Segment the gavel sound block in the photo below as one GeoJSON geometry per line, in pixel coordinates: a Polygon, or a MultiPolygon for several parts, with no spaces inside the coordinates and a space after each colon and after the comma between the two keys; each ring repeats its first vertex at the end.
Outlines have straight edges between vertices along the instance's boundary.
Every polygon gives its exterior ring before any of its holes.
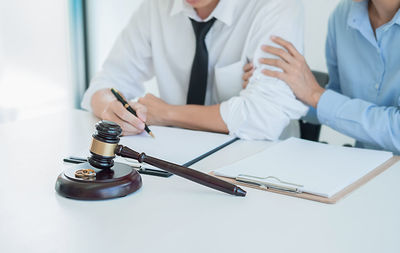
{"type": "Polygon", "coordinates": [[[102,121],[96,124],[96,132],[93,136],[92,145],[90,150],[91,156],[86,163],[72,166],[58,176],[55,187],[57,192],[62,196],[75,199],[90,200],[96,200],[116,198],[125,196],[138,190],[142,185],[142,179],[140,175],[135,169],[128,165],[120,163],[114,163],[115,154],[114,150],[119,142],[119,137],[123,131],[120,126],[112,122],[106,121],[102,121]]]}
{"type": "Polygon", "coordinates": [[[135,159],[142,163],[144,162],[208,187],[230,194],[238,196],[245,196],[247,192],[233,184],[195,170],[149,156],[144,153],[139,153],[124,146],[118,145],[122,129],[116,123],[108,121],[100,121],[96,126],[96,132],[93,136],[92,146],[90,150],[91,156],[88,160],[88,163],[77,165],[60,174],[56,183],[56,191],[61,195],[70,198],[91,200],[115,198],[124,196],[137,190],[141,187],[142,183],[140,175],[128,165],[113,162],[116,155],[135,159]]]}

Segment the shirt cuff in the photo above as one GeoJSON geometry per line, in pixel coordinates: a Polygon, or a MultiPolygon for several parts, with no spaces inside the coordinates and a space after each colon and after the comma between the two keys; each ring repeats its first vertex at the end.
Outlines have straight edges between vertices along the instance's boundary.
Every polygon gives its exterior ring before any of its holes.
{"type": "Polygon", "coordinates": [[[222,118],[222,119],[226,125],[230,134],[239,137],[237,133],[242,125],[246,120],[246,117],[240,113],[242,111],[238,110],[238,106],[239,107],[241,103],[234,103],[233,100],[240,100],[235,97],[229,100],[225,101],[220,104],[220,114],[222,118]],[[236,111],[240,114],[238,115],[232,115],[231,110],[236,111]]]}
{"type": "Polygon", "coordinates": [[[335,120],[338,109],[346,102],[350,99],[349,98],[339,93],[332,90],[327,89],[322,95],[317,105],[317,117],[321,124],[330,125],[332,125],[335,120]]]}

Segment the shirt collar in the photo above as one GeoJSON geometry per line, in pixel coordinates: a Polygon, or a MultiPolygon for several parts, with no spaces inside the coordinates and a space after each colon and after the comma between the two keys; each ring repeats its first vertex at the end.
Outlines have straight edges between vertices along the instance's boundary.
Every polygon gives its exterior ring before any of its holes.
{"type": "MultiPolygon", "coordinates": [[[[352,2],[348,18],[348,25],[353,28],[361,30],[363,28],[361,27],[370,26],[370,23],[368,11],[368,6],[369,0],[363,0],[365,1],[357,2],[352,2]]],[[[400,9],[399,9],[396,14],[391,21],[386,24],[392,26],[390,25],[396,24],[400,25],[400,9]]]]}
{"type": "Polygon", "coordinates": [[[368,8],[368,4],[369,0],[365,0],[360,2],[356,2],[352,1],[347,22],[348,26],[359,31],[374,47],[378,47],[378,46],[373,29],[372,29],[369,17],[368,8]]]}
{"type": "Polygon", "coordinates": [[[400,25],[400,8],[396,13],[394,17],[393,16],[392,20],[382,26],[383,27],[387,30],[387,29],[396,24],[396,25],[400,25]]]}
{"type": "MultiPolygon", "coordinates": [[[[218,20],[224,23],[229,26],[233,23],[235,14],[238,4],[237,0],[220,0],[217,6],[207,19],[203,21],[207,21],[214,17],[218,20]]],[[[185,0],[174,0],[172,8],[170,12],[171,16],[181,13],[197,21],[202,21],[198,16],[193,7],[187,4],[185,0]]]]}
{"type": "Polygon", "coordinates": [[[398,25],[400,25],[400,9],[399,9],[393,19],[394,23],[398,25]]]}
{"type": "Polygon", "coordinates": [[[349,13],[347,23],[348,21],[348,26],[356,29],[361,30],[365,28],[366,27],[370,26],[369,16],[368,11],[368,0],[363,0],[365,1],[357,2],[352,2],[351,5],[349,13]]]}

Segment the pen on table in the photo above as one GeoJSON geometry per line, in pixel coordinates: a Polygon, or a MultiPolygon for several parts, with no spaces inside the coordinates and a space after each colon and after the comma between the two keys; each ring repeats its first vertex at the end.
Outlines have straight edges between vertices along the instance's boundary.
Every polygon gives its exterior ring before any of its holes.
{"type": "MultiPolygon", "coordinates": [[[[131,113],[135,116],[137,117],[137,115],[135,111],[129,104],[121,95],[118,90],[114,89],[116,88],[111,88],[111,91],[115,97],[116,97],[119,102],[121,102],[124,107],[131,113]]],[[[144,128],[147,133],[154,138],[155,138],[154,134],[151,131],[147,125],[146,123],[144,128]]]]}

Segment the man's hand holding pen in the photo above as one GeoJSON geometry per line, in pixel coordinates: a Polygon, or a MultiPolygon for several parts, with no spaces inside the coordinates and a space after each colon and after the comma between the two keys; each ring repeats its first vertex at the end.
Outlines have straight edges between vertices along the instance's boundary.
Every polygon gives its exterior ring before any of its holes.
{"type": "Polygon", "coordinates": [[[116,99],[107,104],[104,111],[102,112],[100,116],[102,119],[112,121],[120,125],[123,131],[122,134],[125,135],[135,135],[143,132],[144,131],[147,114],[147,110],[145,106],[139,103],[130,101],[128,102],[131,107],[136,111],[137,117],[131,113],[116,99]]]}
{"type": "MultiPolygon", "coordinates": [[[[115,97],[123,106],[127,111],[136,117],[140,120],[142,119],[137,115],[137,114],[135,110],[126,100],[118,90],[114,88],[111,88],[111,91],[115,97]]],[[[155,138],[155,137],[145,122],[146,121],[142,121],[144,124],[144,129],[151,137],[155,138]]],[[[138,107],[139,105],[138,103],[134,104],[138,107]]]]}
{"type": "Polygon", "coordinates": [[[96,115],[102,119],[112,121],[120,125],[123,131],[122,135],[134,135],[139,134],[145,131],[154,138],[154,135],[146,124],[147,123],[151,125],[166,125],[164,119],[168,114],[172,105],[167,104],[167,103],[151,94],[147,94],[136,102],[126,100],[120,92],[114,88],[110,89],[106,89],[100,90],[93,95],[93,99],[97,97],[97,104],[92,104],[92,107],[97,114],[96,115]],[[103,108],[105,109],[98,110],[98,108],[103,108]]]}

